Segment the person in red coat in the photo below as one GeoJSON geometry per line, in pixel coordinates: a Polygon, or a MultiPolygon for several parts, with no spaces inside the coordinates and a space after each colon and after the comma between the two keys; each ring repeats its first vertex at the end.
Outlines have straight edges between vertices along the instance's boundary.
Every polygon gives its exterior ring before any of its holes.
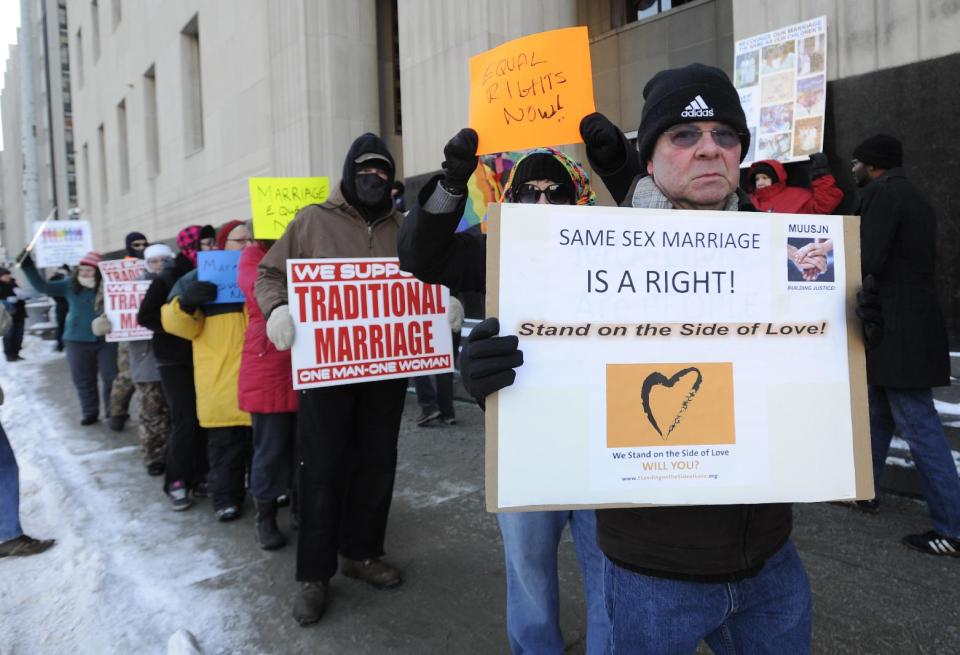
{"type": "Polygon", "coordinates": [[[826,156],[822,153],[816,153],[810,157],[812,188],[786,185],[787,175],[786,170],[780,162],[773,160],[764,160],[756,162],[749,168],[747,190],[752,204],[758,211],[778,213],[801,214],[830,214],[837,208],[843,199],[843,191],[837,186],[835,178],[830,172],[826,156]]]}
{"type": "Polygon", "coordinates": [[[277,499],[286,495],[291,487],[291,477],[298,396],[292,387],[291,356],[290,351],[278,351],[266,335],[266,321],[255,298],[255,286],[258,266],[273,242],[258,240],[242,251],[238,266],[238,284],[245,297],[249,320],[245,335],[238,384],[239,408],[251,414],[253,435],[253,454],[250,478],[250,491],[256,506],[256,521],[257,537],[261,547],[268,550],[281,548],[287,540],[276,525],[277,499]]]}

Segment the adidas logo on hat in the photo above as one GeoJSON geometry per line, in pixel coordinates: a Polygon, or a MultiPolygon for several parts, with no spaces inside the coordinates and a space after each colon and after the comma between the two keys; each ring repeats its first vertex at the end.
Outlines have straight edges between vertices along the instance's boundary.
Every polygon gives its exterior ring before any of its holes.
{"type": "Polygon", "coordinates": [[[714,117],[714,110],[708,106],[701,96],[697,95],[685,108],[681,113],[681,117],[689,118],[714,117]]]}

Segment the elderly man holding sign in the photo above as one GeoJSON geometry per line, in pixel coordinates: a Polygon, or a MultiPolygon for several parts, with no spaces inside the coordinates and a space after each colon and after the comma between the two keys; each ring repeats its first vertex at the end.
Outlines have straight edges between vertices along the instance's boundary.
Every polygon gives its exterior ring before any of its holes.
{"type": "MultiPolygon", "coordinates": [[[[301,390],[298,417],[299,473],[299,522],[296,579],[303,583],[294,603],[293,616],[303,626],[319,621],[326,607],[329,581],[338,570],[382,590],[402,584],[401,572],[380,558],[384,553],[384,541],[396,468],[398,432],[405,399],[406,378],[399,378],[301,390]]],[[[302,208],[261,261],[255,288],[257,302],[267,320],[267,336],[280,352],[294,347],[296,324],[288,304],[287,260],[323,258],[392,257],[396,255],[396,236],[401,218],[390,197],[395,171],[394,159],[379,136],[368,133],[357,138],[348,151],[339,188],[323,203],[302,208]]]]}

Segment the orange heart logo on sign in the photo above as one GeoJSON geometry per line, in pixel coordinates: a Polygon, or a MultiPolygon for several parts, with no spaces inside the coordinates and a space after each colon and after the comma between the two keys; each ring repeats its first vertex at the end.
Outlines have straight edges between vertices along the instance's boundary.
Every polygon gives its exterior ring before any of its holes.
{"type": "Polygon", "coordinates": [[[607,446],[612,448],[641,446],[735,444],[733,367],[731,362],[700,363],[608,364],[606,368],[607,432],[607,446]]]}
{"type": "Polygon", "coordinates": [[[666,440],[678,425],[691,402],[698,392],[703,380],[700,370],[695,367],[686,367],[668,378],[658,371],[651,373],[644,381],[641,391],[642,406],[648,420],[660,436],[666,440]],[[665,393],[659,395],[663,400],[657,403],[658,408],[663,409],[666,405],[666,411],[655,411],[651,404],[651,396],[653,391],[662,388],[665,393]],[[661,427],[662,419],[673,416],[665,435],[661,427]],[[680,392],[679,399],[676,394],[669,393],[676,388],[680,392]],[[682,381],[690,383],[684,388],[682,381]],[[659,413],[661,421],[656,420],[659,413]]]}

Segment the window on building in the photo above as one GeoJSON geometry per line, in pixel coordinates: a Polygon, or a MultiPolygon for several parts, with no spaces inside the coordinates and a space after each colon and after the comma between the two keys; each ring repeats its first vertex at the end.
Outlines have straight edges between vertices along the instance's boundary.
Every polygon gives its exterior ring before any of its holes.
{"type": "Polygon", "coordinates": [[[129,155],[127,125],[127,114],[125,100],[122,100],[117,106],[117,133],[118,155],[120,187],[120,193],[123,194],[129,192],[130,186],[129,163],[129,155]]]}
{"type": "Polygon", "coordinates": [[[98,127],[97,133],[98,139],[98,145],[100,188],[100,200],[101,206],[106,205],[108,198],[107,167],[106,152],[105,129],[102,123],[98,127]]]}
{"type": "Polygon", "coordinates": [[[91,27],[92,47],[94,62],[97,62],[100,56],[100,41],[99,18],[98,0],[92,0],[91,5],[91,27]]]}
{"type": "Polygon", "coordinates": [[[152,178],[158,175],[160,171],[158,122],[155,69],[152,64],[149,69],[145,72],[143,78],[144,100],[143,104],[144,108],[145,146],[148,178],[152,178]]]}
{"type": "Polygon", "coordinates": [[[76,50],[77,74],[78,86],[82,89],[84,82],[83,50],[82,32],[81,29],[78,29],[76,35],[76,50]]]}
{"type": "Polygon", "coordinates": [[[626,23],[643,20],[693,1],[694,0],[626,0],[626,23]]]}
{"type": "Polygon", "coordinates": [[[84,182],[84,202],[88,210],[93,206],[91,195],[91,179],[92,173],[90,165],[90,161],[88,143],[83,143],[82,148],[83,180],[84,182]]]}
{"type": "Polygon", "coordinates": [[[203,120],[201,66],[201,59],[198,20],[198,15],[194,15],[182,30],[181,37],[181,50],[184,112],[184,130],[185,154],[188,156],[203,148],[203,120]]]}
{"type": "Polygon", "coordinates": [[[392,13],[391,29],[393,64],[392,68],[393,72],[394,110],[395,134],[402,135],[401,84],[399,46],[398,11],[397,2],[393,0],[391,9],[392,13]]]}
{"type": "Polygon", "coordinates": [[[122,0],[111,0],[112,29],[115,30],[121,21],[122,17],[122,0]]]}

